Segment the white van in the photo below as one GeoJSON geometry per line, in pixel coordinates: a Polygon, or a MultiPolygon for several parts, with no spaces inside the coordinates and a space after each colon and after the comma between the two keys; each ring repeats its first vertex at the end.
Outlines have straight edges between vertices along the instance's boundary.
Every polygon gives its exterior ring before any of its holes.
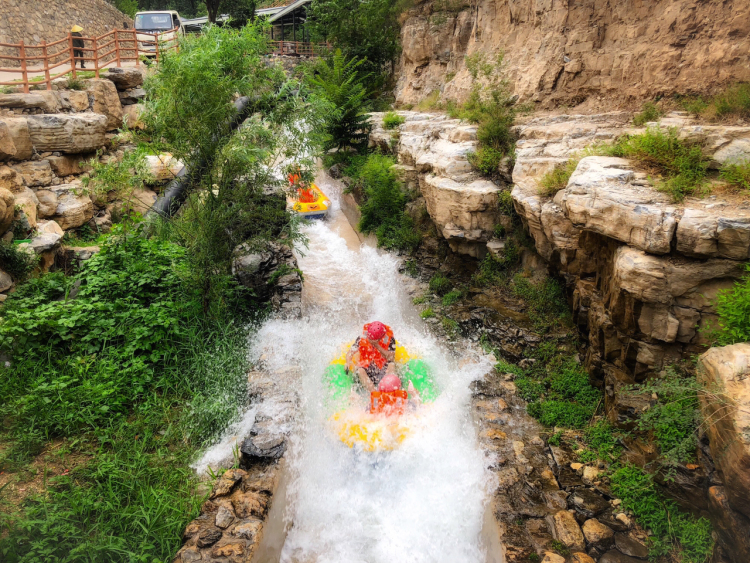
{"type": "Polygon", "coordinates": [[[143,32],[144,34],[137,34],[138,46],[140,52],[145,52],[146,56],[156,51],[155,39],[153,35],[144,35],[146,33],[151,34],[160,33],[159,40],[171,44],[176,38],[176,33],[170,30],[174,30],[181,35],[185,34],[184,25],[177,11],[171,10],[162,10],[160,11],[149,11],[136,13],[134,20],[134,27],[137,32],[143,32]]]}

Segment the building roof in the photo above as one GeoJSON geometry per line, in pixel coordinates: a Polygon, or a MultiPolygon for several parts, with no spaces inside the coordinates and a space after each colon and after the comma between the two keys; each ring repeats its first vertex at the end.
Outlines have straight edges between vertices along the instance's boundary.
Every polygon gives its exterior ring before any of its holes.
{"type": "Polygon", "coordinates": [[[299,8],[311,2],[313,0],[297,0],[281,9],[276,13],[269,17],[268,21],[272,23],[288,14],[293,12],[299,8]]]}

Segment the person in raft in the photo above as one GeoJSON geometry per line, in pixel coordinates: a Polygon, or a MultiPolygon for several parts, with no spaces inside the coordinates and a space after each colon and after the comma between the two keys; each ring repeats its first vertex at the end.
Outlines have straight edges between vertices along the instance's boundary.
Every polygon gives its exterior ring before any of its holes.
{"type": "Polygon", "coordinates": [[[395,340],[392,330],[378,320],[364,325],[362,335],[358,337],[347,353],[346,358],[347,371],[356,373],[360,382],[368,392],[375,391],[386,374],[396,374],[395,357],[395,340]]]}

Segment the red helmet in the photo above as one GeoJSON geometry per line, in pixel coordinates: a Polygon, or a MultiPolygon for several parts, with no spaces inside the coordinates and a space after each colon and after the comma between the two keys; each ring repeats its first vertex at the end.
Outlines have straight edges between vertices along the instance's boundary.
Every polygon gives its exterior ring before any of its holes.
{"type": "Polygon", "coordinates": [[[381,380],[378,386],[378,390],[381,392],[390,392],[401,389],[401,382],[399,378],[396,374],[390,373],[392,374],[386,374],[381,380]]]}
{"type": "Polygon", "coordinates": [[[379,340],[385,336],[386,332],[386,328],[384,324],[378,321],[375,321],[367,325],[367,333],[369,338],[373,340],[379,340]]]}

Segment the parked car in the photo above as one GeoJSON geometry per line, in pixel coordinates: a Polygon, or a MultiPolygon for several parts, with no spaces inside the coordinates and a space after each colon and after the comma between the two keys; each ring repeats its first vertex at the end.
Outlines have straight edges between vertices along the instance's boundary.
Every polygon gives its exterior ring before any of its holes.
{"type": "Polygon", "coordinates": [[[177,11],[171,10],[164,10],[160,11],[149,11],[136,13],[134,21],[134,26],[137,32],[143,32],[137,34],[138,45],[140,53],[149,56],[155,56],[156,51],[155,36],[146,34],[159,34],[159,41],[165,42],[169,44],[176,40],[178,34],[184,35],[185,31],[184,25],[177,11]]]}

